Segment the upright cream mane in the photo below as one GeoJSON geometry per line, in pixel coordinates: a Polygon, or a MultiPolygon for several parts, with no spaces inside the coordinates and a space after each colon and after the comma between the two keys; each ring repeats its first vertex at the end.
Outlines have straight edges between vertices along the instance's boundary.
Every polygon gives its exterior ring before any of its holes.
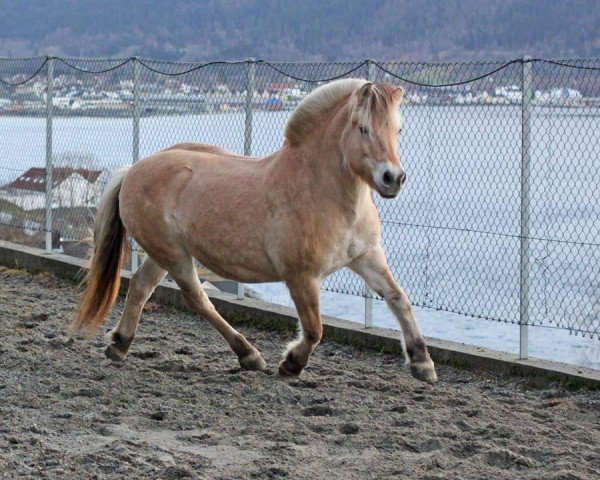
{"type": "Polygon", "coordinates": [[[357,90],[369,81],[362,79],[349,78],[337,80],[319,87],[304,98],[296,108],[287,122],[285,130],[285,138],[293,144],[301,142],[312,129],[318,118],[322,113],[330,108],[341,98],[348,95],[357,90]]]}

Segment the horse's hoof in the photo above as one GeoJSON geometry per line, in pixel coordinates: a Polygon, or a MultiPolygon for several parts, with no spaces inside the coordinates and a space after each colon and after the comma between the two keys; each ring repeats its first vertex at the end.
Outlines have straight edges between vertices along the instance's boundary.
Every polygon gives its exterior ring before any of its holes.
{"type": "Polygon", "coordinates": [[[433,362],[430,359],[429,361],[416,363],[411,365],[411,373],[414,378],[423,382],[433,385],[438,381],[433,362]]]}
{"type": "Polygon", "coordinates": [[[117,361],[121,362],[125,360],[127,356],[127,352],[123,352],[123,351],[118,349],[115,344],[111,344],[106,348],[105,352],[105,356],[109,359],[113,361],[117,361]]]}
{"type": "Polygon", "coordinates": [[[250,353],[243,357],[239,357],[238,360],[241,367],[244,370],[264,371],[267,369],[267,365],[265,361],[259,352],[255,351],[250,353]]]}
{"type": "Polygon", "coordinates": [[[280,376],[287,377],[298,377],[300,374],[300,372],[292,372],[286,369],[283,363],[283,361],[279,366],[279,367],[278,371],[280,376]]]}
{"type": "Polygon", "coordinates": [[[286,377],[298,377],[302,371],[304,367],[301,366],[294,362],[290,361],[289,357],[287,357],[280,363],[278,371],[280,375],[286,377]]]}

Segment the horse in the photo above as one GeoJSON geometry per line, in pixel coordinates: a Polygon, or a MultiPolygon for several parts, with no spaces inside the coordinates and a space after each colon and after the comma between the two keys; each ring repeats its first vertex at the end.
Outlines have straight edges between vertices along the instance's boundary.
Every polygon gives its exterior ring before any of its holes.
{"type": "Polygon", "coordinates": [[[148,255],[137,271],[132,275],[121,320],[110,333],[110,342],[104,354],[111,360],[124,361],[134,338],[143,306],[168,272],[179,287],[188,306],[218,330],[235,353],[242,369],[265,371],[267,365],[260,352],[217,312],[198,280],[194,259],[224,278],[245,283],[286,282],[299,318],[299,336],[287,346],[278,368],[282,376],[298,376],[307,365],[309,358],[322,339],[323,329],[320,314],[320,285],[326,276],[346,266],[359,275],[388,304],[402,328],[406,356],[414,378],[432,384],[438,380],[435,367],[413,315],[407,295],[394,280],[381,245],[380,219],[371,195],[372,189],[383,198],[396,198],[407,177],[397,152],[397,139],[402,127],[400,111],[403,89],[387,83],[373,83],[363,79],[340,79],[316,88],[299,103],[286,123],[283,144],[279,150],[264,158],[240,156],[216,146],[191,143],[177,144],[114,172],[100,200],[94,227],[94,249],[86,279],[86,287],[71,329],[95,332],[105,319],[120,289],[120,270],[126,256],[127,234],[135,240],[148,255]]]}

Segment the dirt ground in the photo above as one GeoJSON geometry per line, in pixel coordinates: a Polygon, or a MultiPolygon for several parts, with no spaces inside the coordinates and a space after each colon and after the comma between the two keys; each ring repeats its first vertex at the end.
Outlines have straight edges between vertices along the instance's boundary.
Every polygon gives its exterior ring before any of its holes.
{"type": "MultiPolygon", "coordinates": [[[[458,479],[591,479],[600,477],[600,392],[570,391],[556,385],[540,388],[525,381],[484,372],[476,374],[440,365],[438,372],[440,381],[434,388],[413,380],[399,357],[358,350],[324,341],[301,379],[285,380],[274,374],[238,371],[236,359],[219,335],[194,315],[154,304],[145,315],[126,363],[114,363],[104,358],[105,340],[101,334],[92,340],[68,339],[65,331],[79,296],[73,285],[49,275],[37,275],[0,268],[0,478],[86,478],[313,479],[458,479]]],[[[249,328],[240,328],[263,353],[274,372],[287,336],[249,328]]],[[[104,331],[114,323],[124,304],[119,300],[104,331]]]]}

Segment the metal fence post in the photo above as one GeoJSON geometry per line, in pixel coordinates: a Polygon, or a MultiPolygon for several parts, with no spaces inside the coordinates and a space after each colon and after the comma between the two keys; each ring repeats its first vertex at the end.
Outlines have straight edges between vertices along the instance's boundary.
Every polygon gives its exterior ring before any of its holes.
{"type": "Polygon", "coordinates": [[[528,359],[529,307],[530,265],[530,247],[529,243],[530,233],[530,155],[531,141],[530,137],[531,129],[532,70],[531,56],[524,56],[522,63],[522,98],[521,149],[520,202],[520,310],[519,324],[520,326],[519,359],[528,359]]]}
{"type": "MultiPolygon", "coordinates": [[[[369,328],[373,326],[373,304],[372,291],[366,282],[362,282],[364,283],[364,327],[369,328]]],[[[373,81],[375,77],[375,67],[374,63],[371,59],[367,59],[366,62],[366,80],[373,81]]]]}
{"type": "Polygon", "coordinates": [[[376,76],[375,71],[375,63],[372,59],[368,59],[366,60],[367,72],[366,79],[370,81],[374,81],[376,76]]]}
{"type": "Polygon", "coordinates": [[[53,91],[54,69],[54,57],[48,57],[47,62],[47,79],[46,102],[46,159],[45,180],[46,184],[45,197],[45,249],[46,253],[52,253],[52,197],[53,167],[52,163],[53,149],[53,91]]]}
{"type": "MultiPolygon", "coordinates": [[[[253,103],[255,88],[255,59],[251,58],[248,61],[246,85],[245,112],[244,137],[244,155],[248,156],[252,156],[252,141],[253,107],[253,103]]],[[[241,300],[245,298],[245,287],[243,283],[239,282],[237,284],[237,299],[241,300]]]]}
{"type": "Polygon", "coordinates": [[[252,155],[252,132],[253,110],[253,101],[255,89],[255,59],[248,59],[248,66],[246,84],[245,113],[244,144],[244,155],[248,156],[252,155]]]}
{"type": "MultiPolygon", "coordinates": [[[[137,57],[133,57],[133,91],[132,120],[133,126],[132,149],[132,163],[136,163],[139,159],[139,126],[140,122],[139,103],[139,63],[137,57]]],[[[139,264],[138,243],[133,239],[131,239],[131,271],[133,272],[137,271],[139,264]]]]}

